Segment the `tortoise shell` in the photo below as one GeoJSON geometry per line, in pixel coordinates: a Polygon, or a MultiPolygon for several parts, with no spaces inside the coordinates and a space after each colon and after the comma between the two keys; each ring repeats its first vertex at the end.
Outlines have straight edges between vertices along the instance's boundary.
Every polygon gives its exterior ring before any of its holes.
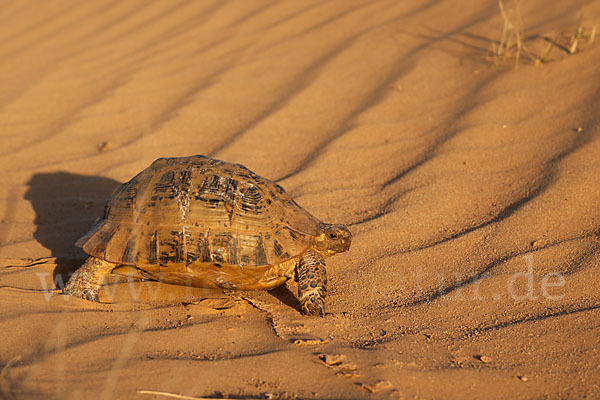
{"type": "Polygon", "coordinates": [[[299,206],[279,185],[252,172],[244,166],[197,155],[178,158],[160,158],[132,179],[117,188],[107,202],[103,216],[77,244],[89,255],[117,264],[136,266],[141,269],[156,270],[160,265],[160,270],[175,271],[193,265],[194,269],[205,266],[232,266],[247,268],[279,264],[302,254],[311,246],[314,236],[319,234],[320,221],[299,206]]]}

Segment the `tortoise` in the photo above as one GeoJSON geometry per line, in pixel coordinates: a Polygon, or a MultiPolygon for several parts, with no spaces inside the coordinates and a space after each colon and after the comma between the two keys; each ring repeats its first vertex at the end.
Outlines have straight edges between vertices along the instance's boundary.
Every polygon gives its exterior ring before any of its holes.
{"type": "Polygon", "coordinates": [[[89,232],[76,243],[90,258],[71,276],[63,293],[99,302],[98,292],[106,277],[111,273],[175,284],[199,287],[247,290],[270,290],[283,284],[290,278],[298,280],[298,295],[303,315],[323,316],[327,282],[324,258],[348,250],[351,243],[351,233],[344,225],[323,223],[300,206],[277,184],[256,174],[243,166],[199,155],[189,157],[159,158],[147,168],[115,190],[106,203],[103,216],[97,220],[89,232]]]}

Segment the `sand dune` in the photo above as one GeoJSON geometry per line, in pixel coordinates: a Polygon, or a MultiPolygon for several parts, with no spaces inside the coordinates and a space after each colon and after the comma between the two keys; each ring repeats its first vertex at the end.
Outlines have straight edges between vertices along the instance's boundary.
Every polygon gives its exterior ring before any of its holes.
{"type": "MultiPolygon", "coordinates": [[[[523,48],[517,68],[513,51],[504,58],[491,55],[502,35],[503,19],[496,1],[471,4],[455,1],[219,1],[48,2],[22,1],[3,4],[0,20],[0,182],[4,189],[0,202],[0,328],[5,333],[0,349],[0,398],[167,398],[144,390],[198,397],[245,398],[600,398],[598,338],[600,334],[600,159],[598,43],[583,37],[576,53],[568,54],[569,38],[580,23],[587,35],[600,20],[600,3],[521,1],[523,48]],[[103,297],[113,303],[95,304],[61,295],[57,289],[86,257],[73,243],[91,227],[112,190],[160,157],[200,154],[239,163],[281,184],[302,206],[324,221],[348,224],[354,236],[351,251],[327,260],[330,285],[325,319],[307,318],[299,314],[294,283],[274,291],[233,293],[120,280],[106,285],[103,297]]],[[[505,2],[509,17],[514,19],[515,3],[505,2]]]]}

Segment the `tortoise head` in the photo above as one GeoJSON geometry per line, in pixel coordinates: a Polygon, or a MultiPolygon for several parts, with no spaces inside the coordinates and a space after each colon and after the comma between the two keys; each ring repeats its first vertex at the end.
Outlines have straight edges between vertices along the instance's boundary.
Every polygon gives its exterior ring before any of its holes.
{"type": "Polygon", "coordinates": [[[320,232],[314,239],[314,249],[324,257],[347,251],[350,247],[351,241],[351,233],[344,225],[334,224],[326,224],[322,223],[320,227],[320,232]]]}

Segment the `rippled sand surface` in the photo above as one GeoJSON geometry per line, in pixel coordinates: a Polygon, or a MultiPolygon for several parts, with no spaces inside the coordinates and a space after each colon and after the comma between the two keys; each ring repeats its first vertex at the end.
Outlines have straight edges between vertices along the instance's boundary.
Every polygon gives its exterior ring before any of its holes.
{"type": "MultiPolygon", "coordinates": [[[[502,37],[503,19],[496,1],[216,1],[40,2],[4,2],[0,14],[0,278],[0,398],[49,398],[160,399],[169,394],[205,398],[565,398],[600,397],[600,207],[600,46],[582,36],[576,52],[568,55],[569,39],[580,23],[587,35],[600,21],[600,3],[521,1],[523,49],[516,69],[513,48],[506,58],[490,56],[502,37]],[[351,251],[327,260],[330,286],[325,319],[299,315],[294,285],[273,291],[232,294],[145,282],[112,282],[105,286],[103,305],[63,296],[56,289],[86,257],[73,243],[89,229],[111,191],[159,157],[201,154],[242,164],[285,187],[297,202],[323,221],[347,224],[354,235],[351,251]],[[551,49],[543,64],[533,62],[551,49]]],[[[517,22],[512,3],[506,2],[508,17],[517,22]]]]}

